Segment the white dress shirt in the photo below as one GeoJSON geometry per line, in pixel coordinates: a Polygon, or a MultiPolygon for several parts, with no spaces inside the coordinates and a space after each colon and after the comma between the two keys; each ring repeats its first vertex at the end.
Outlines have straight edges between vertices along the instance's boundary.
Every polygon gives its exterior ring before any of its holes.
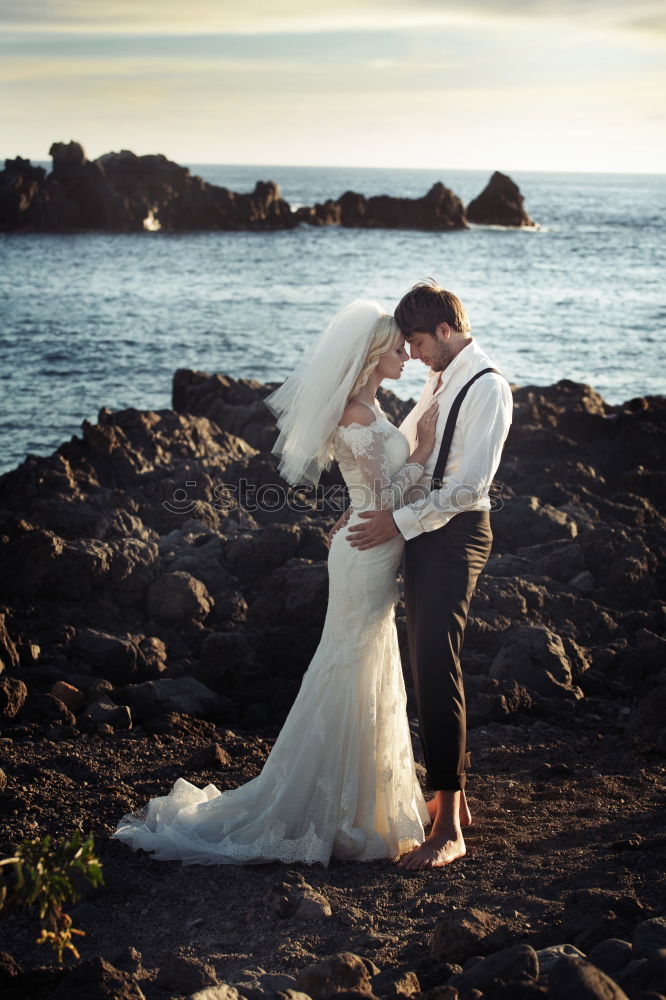
{"type": "Polygon", "coordinates": [[[439,403],[435,445],[424,466],[424,475],[410,491],[414,501],[392,512],[399,531],[407,541],[422,533],[438,529],[463,510],[491,510],[489,489],[500,461],[502,449],[512,420],[513,402],[511,390],[505,378],[495,373],[486,373],[471,386],[460,408],[440,489],[431,491],[431,483],[448,415],[458,392],[473,375],[487,367],[497,367],[473,339],[452,361],[441,374],[441,382],[438,387],[439,372],[431,372],[419,400],[399,427],[408,440],[412,451],[416,445],[417,421],[435,398],[439,403]]]}

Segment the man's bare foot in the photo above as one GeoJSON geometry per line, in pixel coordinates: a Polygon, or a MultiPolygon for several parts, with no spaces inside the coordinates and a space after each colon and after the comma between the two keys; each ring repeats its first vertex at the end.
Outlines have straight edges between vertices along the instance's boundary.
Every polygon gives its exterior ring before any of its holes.
{"type": "MultiPolygon", "coordinates": [[[[467,802],[464,789],[461,794],[459,813],[459,821],[461,827],[467,827],[471,825],[472,821],[471,813],[467,802]]],[[[431,823],[434,822],[437,810],[437,802],[436,797],[434,797],[426,802],[427,805],[431,823]]]]}
{"type": "Polygon", "coordinates": [[[463,827],[471,826],[472,822],[472,818],[466,797],[465,790],[462,789],[459,813],[459,818],[460,826],[463,827]]]}
{"type": "Polygon", "coordinates": [[[466,852],[465,845],[461,830],[448,832],[434,832],[418,847],[406,853],[397,863],[397,867],[414,870],[442,867],[464,856],[466,852]]]}

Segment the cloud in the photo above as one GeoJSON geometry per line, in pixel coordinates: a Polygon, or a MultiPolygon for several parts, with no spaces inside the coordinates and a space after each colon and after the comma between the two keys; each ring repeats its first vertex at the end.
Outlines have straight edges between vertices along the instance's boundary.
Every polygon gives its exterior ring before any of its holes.
{"type": "Polygon", "coordinates": [[[662,0],[556,0],[333,0],[325,5],[307,0],[282,0],[278,6],[274,0],[245,0],[241,5],[223,0],[102,0],[14,0],[14,4],[0,6],[0,24],[8,29],[95,33],[100,32],[167,34],[197,34],[202,32],[262,34],[332,30],[376,30],[440,24],[458,24],[491,19],[511,22],[549,19],[575,21],[606,28],[654,33],[666,33],[666,13],[662,0]]]}

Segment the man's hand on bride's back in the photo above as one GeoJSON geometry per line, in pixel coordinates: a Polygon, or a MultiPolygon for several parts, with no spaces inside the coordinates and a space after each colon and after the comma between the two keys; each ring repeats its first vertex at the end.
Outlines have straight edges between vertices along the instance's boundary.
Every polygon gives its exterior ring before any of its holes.
{"type": "Polygon", "coordinates": [[[348,509],[335,523],[327,535],[327,541],[329,548],[336,533],[346,524],[350,517],[351,509],[348,509]]]}

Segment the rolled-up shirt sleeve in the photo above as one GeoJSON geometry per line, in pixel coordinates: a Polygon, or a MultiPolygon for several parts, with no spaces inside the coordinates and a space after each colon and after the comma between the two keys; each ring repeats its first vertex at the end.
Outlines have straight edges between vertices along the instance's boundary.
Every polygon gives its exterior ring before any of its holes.
{"type": "MultiPolygon", "coordinates": [[[[504,378],[488,376],[478,380],[470,389],[462,404],[457,422],[462,434],[462,458],[454,475],[445,475],[440,489],[434,490],[393,512],[393,518],[400,532],[407,541],[423,533],[440,528],[458,513],[471,508],[478,509],[478,503],[487,494],[500,462],[502,450],[512,420],[513,402],[511,390],[504,378]]],[[[483,509],[489,509],[490,501],[483,509]]]]}

